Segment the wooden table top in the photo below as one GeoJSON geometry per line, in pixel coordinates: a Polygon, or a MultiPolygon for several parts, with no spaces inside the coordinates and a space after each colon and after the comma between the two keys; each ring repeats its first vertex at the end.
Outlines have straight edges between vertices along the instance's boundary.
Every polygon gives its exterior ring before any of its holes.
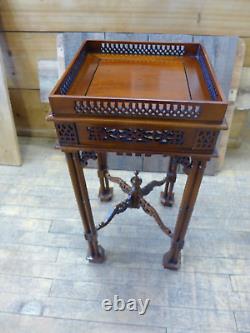
{"type": "Polygon", "coordinates": [[[67,95],[81,95],[97,97],[113,97],[153,99],[187,100],[211,100],[209,93],[198,62],[195,57],[191,57],[181,56],[177,57],[173,56],[166,57],[137,55],[138,56],[118,55],[105,55],[96,53],[87,55],[85,62],[67,93],[67,95]]]}
{"type": "Polygon", "coordinates": [[[53,115],[67,115],[96,116],[107,119],[107,117],[148,118],[166,120],[192,120],[201,122],[222,124],[227,104],[206,53],[203,47],[197,43],[159,43],[115,41],[86,41],[81,47],[51,93],[49,97],[53,115]]]}

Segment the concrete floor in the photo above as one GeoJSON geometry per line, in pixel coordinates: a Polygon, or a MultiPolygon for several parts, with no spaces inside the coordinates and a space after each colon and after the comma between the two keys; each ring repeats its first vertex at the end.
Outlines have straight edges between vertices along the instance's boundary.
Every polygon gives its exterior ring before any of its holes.
{"type": "MultiPolygon", "coordinates": [[[[241,149],[228,152],[224,169],[217,177],[205,177],[190,226],[183,255],[181,269],[177,272],[164,270],[161,265],[162,254],[169,248],[169,241],[154,222],[140,210],[130,210],[116,218],[109,226],[100,232],[100,242],[106,250],[107,260],[103,265],[88,264],[85,260],[86,247],[63,153],[53,150],[53,142],[48,140],[23,138],[20,143],[24,162],[22,167],[0,166],[0,332],[30,333],[51,332],[55,333],[90,332],[179,333],[218,332],[223,333],[250,332],[250,155],[250,141],[242,145],[241,149]],[[101,306],[102,299],[113,298],[116,293],[120,298],[151,299],[145,315],[140,316],[135,312],[104,311],[101,306]]],[[[125,197],[116,185],[114,201],[108,204],[100,203],[97,199],[98,184],[95,170],[87,170],[87,178],[95,219],[100,222],[113,205],[125,197]]],[[[168,225],[173,226],[185,179],[185,175],[179,175],[176,187],[176,205],[172,208],[161,207],[159,203],[159,188],[149,196],[149,201],[155,205],[163,219],[168,225]]],[[[142,173],[144,183],[154,178],[161,179],[162,174],[142,173]]],[[[131,172],[112,172],[129,180],[131,172]]]]}

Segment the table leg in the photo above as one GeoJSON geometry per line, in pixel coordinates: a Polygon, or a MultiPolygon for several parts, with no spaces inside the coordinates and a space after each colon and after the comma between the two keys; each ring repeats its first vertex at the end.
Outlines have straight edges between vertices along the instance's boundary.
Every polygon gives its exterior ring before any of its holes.
{"type": "Polygon", "coordinates": [[[206,164],[206,161],[193,159],[187,181],[185,187],[180,207],[174,232],[172,237],[172,241],[170,249],[163,257],[163,264],[164,268],[173,269],[175,270],[179,268],[181,259],[181,251],[184,246],[184,240],[188,226],[196,200],[206,164]]]}
{"type": "Polygon", "coordinates": [[[65,153],[67,161],[69,171],[74,191],[78,206],[80,212],[85,234],[85,238],[88,242],[89,249],[87,257],[88,261],[96,263],[102,263],[105,259],[105,254],[104,250],[98,243],[97,238],[97,234],[93,219],[92,212],[89,200],[85,177],[84,176],[83,169],[81,165],[78,152],[74,153],[65,153]]]}
{"type": "Polygon", "coordinates": [[[169,163],[167,175],[167,178],[164,191],[162,193],[161,191],[161,196],[160,198],[162,205],[171,207],[172,205],[173,207],[174,199],[174,195],[173,188],[174,190],[174,185],[176,181],[177,167],[178,165],[175,157],[171,157],[169,163]]]}
{"type": "Polygon", "coordinates": [[[112,189],[109,185],[109,181],[106,176],[107,170],[107,154],[105,153],[99,153],[97,154],[98,164],[98,175],[100,183],[99,196],[100,200],[103,201],[109,201],[112,199],[113,195],[113,187],[112,189]]]}

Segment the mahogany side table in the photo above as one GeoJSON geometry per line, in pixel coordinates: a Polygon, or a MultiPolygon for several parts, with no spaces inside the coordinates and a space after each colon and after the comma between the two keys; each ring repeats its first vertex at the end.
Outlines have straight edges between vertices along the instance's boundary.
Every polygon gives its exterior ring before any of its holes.
{"type": "Polygon", "coordinates": [[[65,154],[89,249],[87,259],[92,262],[103,262],[105,258],[104,249],[98,244],[97,231],[108,225],[116,215],[130,208],[141,208],[154,219],[163,232],[171,238],[171,247],[163,257],[163,267],[171,269],[178,269],[185,236],[195,203],[207,161],[215,154],[215,146],[219,132],[227,128],[224,118],[227,104],[204,49],[200,44],[112,41],[96,41],[88,40],[83,44],[49,96],[52,112],[47,118],[55,123],[60,148],[65,154]],[[171,157],[166,177],[159,181],[153,181],[143,186],[137,170],[129,185],[119,177],[113,177],[108,173],[106,152],[149,155],[158,154],[171,157]],[[113,191],[109,183],[114,181],[128,195],[127,199],[117,204],[111,214],[103,221],[97,225],[94,224],[83,168],[91,158],[98,159],[98,174],[100,182],[99,198],[103,201],[111,200],[113,191]],[[187,179],[174,231],[172,231],[166,226],[155,209],[144,197],[156,187],[165,184],[160,200],[163,205],[172,207],[174,200],[174,186],[178,164],[182,164],[187,179]]]}

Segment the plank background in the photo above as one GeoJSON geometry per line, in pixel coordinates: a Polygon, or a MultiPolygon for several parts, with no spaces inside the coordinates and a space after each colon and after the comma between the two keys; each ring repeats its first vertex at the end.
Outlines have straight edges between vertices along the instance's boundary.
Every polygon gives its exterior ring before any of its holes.
{"type": "Polygon", "coordinates": [[[0,106],[1,104],[0,111],[0,164],[10,165],[14,165],[16,166],[21,164],[20,152],[19,149],[16,131],[13,116],[8,90],[7,82],[5,72],[5,67],[2,54],[1,45],[0,48],[0,106]],[[8,140],[5,139],[8,138],[8,140]]]}
{"type": "Polygon", "coordinates": [[[155,33],[202,35],[237,35],[243,37],[246,43],[246,53],[244,66],[250,66],[250,0],[222,0],[218,1],[194,0],[187,1],[183,0],[167,0],[163,1],[143,0],[118,1],[110,0],[74,0],[70,1],[48,0],[39,1],[19,0],[0,0],[0,17],[1,43],[5,45],[5,61],[9,88],[18,132],[33,135],[53,136],[53,130],[43,119],[46,107],[39,101],[38,60],[56,59],[56,36],[58,32],[72,31],[115,32],[155,33]],[[31,109],[26,109],[28,104],[31,109]]]}

